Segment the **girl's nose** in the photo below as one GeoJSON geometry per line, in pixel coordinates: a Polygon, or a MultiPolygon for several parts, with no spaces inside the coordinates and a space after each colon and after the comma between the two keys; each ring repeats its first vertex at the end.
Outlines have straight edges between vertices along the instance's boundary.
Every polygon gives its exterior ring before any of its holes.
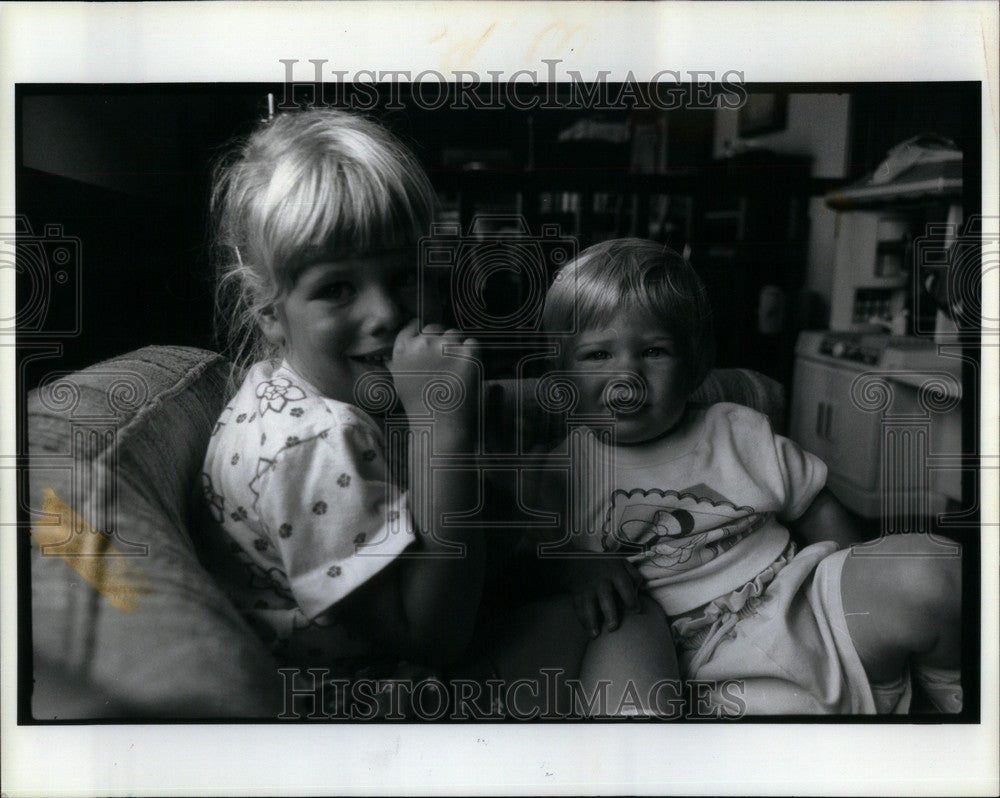
{"type": "Polygon", "coordinates": [[[402,308],[390,291],[381,286],[372,286],[366,293],[364,306],[365,318],[365,329],[369,334],[376,335],[388,332],[395,333],[403,323],[405,315],[402,308]]]}

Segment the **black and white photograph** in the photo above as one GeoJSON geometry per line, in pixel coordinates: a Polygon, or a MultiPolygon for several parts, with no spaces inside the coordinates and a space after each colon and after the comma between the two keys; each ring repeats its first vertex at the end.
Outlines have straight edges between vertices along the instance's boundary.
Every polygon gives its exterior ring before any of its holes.
{"type": "Polygon", "coordinates": [[[874,27],[898,22],[897,44],[882,60],[862,51],[874,34],[842,21],[852,3],[715,3],[303,4],[33,4],[0,10],[14,54],[5,73],[0,252],[3,284],[3,712],[4,794],[476,792],[992,794],[997,786],[997,704],[997,99],[996,7],[962,2],[860,4],[874,27]],[[736,28],[760,45],[782,36],[791,46],[764,56],[736,28]],[[68,44],[86,56],[72,70],[56,56],[68,44]],[[28,56],[27,33],[49,29],[48,41],[28,56]],[[101,31],[129,46],[99,55],[101,31]],[[808,57],[801,41],[830,34],[808,57]],[[784,753],[762,758],[751,740],[784,753]],[[700,43],[727,20],[721,41],[700,43]]]}

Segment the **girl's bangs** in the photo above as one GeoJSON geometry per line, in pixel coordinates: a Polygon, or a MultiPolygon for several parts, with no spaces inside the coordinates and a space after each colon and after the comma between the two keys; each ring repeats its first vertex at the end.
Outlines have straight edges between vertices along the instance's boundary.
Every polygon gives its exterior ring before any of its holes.
{"type": "Polygon", "coordinates": [[[355,256],[411,245],[428,232],[432,213],[431,198],[405,174],[397,181],[369,173],[356,165],[322,158],[290,179],[276,173],[267,192],[277,199],[259,230],[261,251],[265,253],[275,274],[293,277],[298,269],[317,259],[355,256]]]}

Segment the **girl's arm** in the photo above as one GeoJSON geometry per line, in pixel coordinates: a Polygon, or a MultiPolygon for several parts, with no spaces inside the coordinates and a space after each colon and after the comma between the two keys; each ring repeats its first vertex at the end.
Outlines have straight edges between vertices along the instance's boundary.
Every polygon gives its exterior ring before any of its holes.
{"type": "Polygon", "coordinates": [[[793,536],[805,545],[823,541],[835,541],[840,549],[865,540],[848,512],[828,488],[823,488],[802,515],[788,525],[793,536]]]}
{"type": "MultiPolygon", "coordinates": [[[[470,469],[428,469],[426,462],[420,462],[416,446],[410,446],[410,502],[417,542],[393,563],[342,601],[338,615],[364,635],[380,641],[403,658],[437,664],[453,661],[464,652],[472,637],[484,579],[484,543],[481,529],[443,528],[442,519],[450,514],[469,510],[475,503],[475,473],[470,469]],[[465,552],[454,552],[457,545],[465,552]]],[[[433,450],[435,455],[470,453],[473,443],[477,347],[474,341],[463,341],[457,332],[427,328],[422,335],[413,322],[400,332],[395,346],[391,368],[398,395],[410,417],[426,414],[423,393],[429,376],[446,371],[458,376],[464,387],[467,401],[453,412],[434,412],[433,450]],[[442,344],[453,345],[465,358],[442,355],[442,344]]]]}

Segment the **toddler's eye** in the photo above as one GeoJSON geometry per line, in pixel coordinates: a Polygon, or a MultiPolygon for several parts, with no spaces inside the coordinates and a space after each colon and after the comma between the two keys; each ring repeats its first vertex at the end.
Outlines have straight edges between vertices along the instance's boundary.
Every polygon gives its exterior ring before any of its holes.
{"type": "Polygon", "coordinates": [[[668,356],[672,353],[664,347],[660,346],[653,346],[646,349],[644,354],[648,357],[661,357],[668,356]]]}
{"type": "Polygon", "coordinates": [[[346,302],[353,298],[356,294],[356,289],[352,283],[344,281],[338,281],[329,283],[321,287],[317,293],[317,298],[333,302],[340,303],[346,302]]]}
{"type": "Polygon", "coordinates": [[[581,359],[587,361],[599,361],[608,359],[610,356],[608,352],[600,350],[584,353],[581,359]]]}

